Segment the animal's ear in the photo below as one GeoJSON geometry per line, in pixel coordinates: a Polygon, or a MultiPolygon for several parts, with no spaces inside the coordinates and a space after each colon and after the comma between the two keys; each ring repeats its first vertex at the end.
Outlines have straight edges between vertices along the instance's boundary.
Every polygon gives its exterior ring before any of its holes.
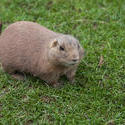
{"type": "Polygon", "coordinates": [[[52,47],[56,47],[58,44],[58,40],[56,39],[52,41],[51,46],[52,47]]]}

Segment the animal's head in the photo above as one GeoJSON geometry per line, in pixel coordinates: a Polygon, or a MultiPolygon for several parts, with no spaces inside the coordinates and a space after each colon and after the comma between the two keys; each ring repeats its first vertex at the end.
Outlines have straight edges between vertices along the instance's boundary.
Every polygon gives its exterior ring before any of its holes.
{"type": "Polygon", "coordinates": [[[69,35],[63,35],[59,37],[58,37],[50,42],[49,53],[49,59],[56,64],[66,66],[72,66],[79,63],[81,59],[83,56],[83,49],[79,43],[79,41],[73,37],[69,35]]]}

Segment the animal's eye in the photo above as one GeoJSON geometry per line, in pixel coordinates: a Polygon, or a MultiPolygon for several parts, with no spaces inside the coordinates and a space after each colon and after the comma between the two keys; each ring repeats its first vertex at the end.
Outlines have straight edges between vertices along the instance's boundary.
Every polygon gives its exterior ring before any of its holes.
{"type": "Polygon", "coordinates": [[[64,51],[64,49],[61,45],[60,47],[60,50],[63,51],[64,51]]]}

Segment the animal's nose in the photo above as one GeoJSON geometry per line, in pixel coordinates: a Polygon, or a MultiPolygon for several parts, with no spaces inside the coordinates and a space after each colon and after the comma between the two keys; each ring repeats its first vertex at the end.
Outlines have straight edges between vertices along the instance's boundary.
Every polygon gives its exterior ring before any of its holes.
{"type": "Polygon", "coordinates": [[[75,64],[79,59],[79,56],[75,54],[72,56],[72,60],[75,64]]]}
{"type": "Polygon", "coordinates": [[[72,61],[75,62],[73,63],[78,62],[79,58],[73,58],[72,61]]]}
{"type": "Polygon", "coordinates": [[[72,59],[73,63],[74,62],[78,61],[78,59],[72,59]]]}

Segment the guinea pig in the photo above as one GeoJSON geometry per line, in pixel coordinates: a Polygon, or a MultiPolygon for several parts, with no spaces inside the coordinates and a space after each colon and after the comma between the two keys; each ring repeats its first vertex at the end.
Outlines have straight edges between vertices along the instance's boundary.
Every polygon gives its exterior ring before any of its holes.
{"type": "Polygon", "coordinates": [[[28,21],[19,21],[8,26],[2,33],[0,37],[0,60],[4,71],[8,73],[13,77],[20,80],[24,78],[23,73],[29,73],[33,75],[34,76],[36,76],[45,81],[50,85],[54,87],[58,87],[62,84],[59,81],[60,76],[64,75],[68,76],[67,77],[70,81],[70,83],[74,83],[74,79],[75,73],[80,62],[84,54],[83,48],[82,47],[77,39],[72,36],[54,32],[36,23],[28,21]]]}

